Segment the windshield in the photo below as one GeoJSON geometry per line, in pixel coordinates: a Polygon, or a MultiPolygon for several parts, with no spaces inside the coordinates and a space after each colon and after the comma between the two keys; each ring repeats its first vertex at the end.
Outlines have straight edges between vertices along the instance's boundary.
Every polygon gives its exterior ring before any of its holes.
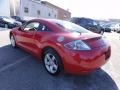
{"type": "Polygon", "coordinates": [[[53,20],[53,22],[54,22],[59,26],[63,28],[64,28],[65,31],[71,32],[75,32],[84,33],[88,33],[92,31],[89,31],[86,29],[80,26],[73,23],[67,21],[57,20],[53,20]]]}

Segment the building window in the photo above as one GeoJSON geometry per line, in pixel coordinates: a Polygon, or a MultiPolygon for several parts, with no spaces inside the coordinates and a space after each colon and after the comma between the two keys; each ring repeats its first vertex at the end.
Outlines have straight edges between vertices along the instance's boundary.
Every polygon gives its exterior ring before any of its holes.
{"type": "Polygon", "coordinates": [[[49,14],[48,12],[48,16],[51,16],[50,12],[49,14]]]}
{"type": "Polygon", "coordinates": [[[39,16],[41,12],[40,11],[39,9],[37,12],[37,13],[39,16]]]}
{"type": "Polygon", "coordinates": [[[26,13],[30,12],[29,11],[27,7],[24,7],[24,12],[26,13]]]}

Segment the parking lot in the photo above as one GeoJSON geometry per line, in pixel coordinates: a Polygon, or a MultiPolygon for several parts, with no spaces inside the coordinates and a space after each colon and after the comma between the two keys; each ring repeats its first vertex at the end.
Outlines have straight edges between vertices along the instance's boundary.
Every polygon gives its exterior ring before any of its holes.
{"type": "Polygon", "coordinates": [[[119,90],[120,86],[120,43],[119,34],[118,34],[114,32],[110,33],[106,33],[104,34],[109,41],[111,45],[112,49],[112,55],[109,61],[106,65],[101,68],[103,69],[98,70],[87,76],[64,74],[54,77],[48,74],[44,68],[42,63],[40,62],[35,58],[33,56],[18,48],[17,49],[13,49],[10,45],[9,36],[9,30],[0,28],[0,90],[119,90]]]}

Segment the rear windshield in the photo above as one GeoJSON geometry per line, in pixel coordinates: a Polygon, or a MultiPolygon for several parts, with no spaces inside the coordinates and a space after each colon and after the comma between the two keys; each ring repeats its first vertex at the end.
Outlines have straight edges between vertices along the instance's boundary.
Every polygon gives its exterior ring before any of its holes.
{"type": "Polygon", "coordinates": [[[59,26],[63,28],[65,29],[63,30],[70,32],[74,32],[87,33],[92,32],[90,31],[89,31],[86,29],[80,26],[70,22],[66,21],[58,20],[54,20],[55,23],[59,26]]]}

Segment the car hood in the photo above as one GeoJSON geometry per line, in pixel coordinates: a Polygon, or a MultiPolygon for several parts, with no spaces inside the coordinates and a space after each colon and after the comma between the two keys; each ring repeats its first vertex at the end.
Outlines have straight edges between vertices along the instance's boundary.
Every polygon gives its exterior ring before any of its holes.
{"type": "Polygon", "coordinates": [[[15,21],[16,20],[12,19],[3,18],[3,20],[13,24],[15,21]]]}

